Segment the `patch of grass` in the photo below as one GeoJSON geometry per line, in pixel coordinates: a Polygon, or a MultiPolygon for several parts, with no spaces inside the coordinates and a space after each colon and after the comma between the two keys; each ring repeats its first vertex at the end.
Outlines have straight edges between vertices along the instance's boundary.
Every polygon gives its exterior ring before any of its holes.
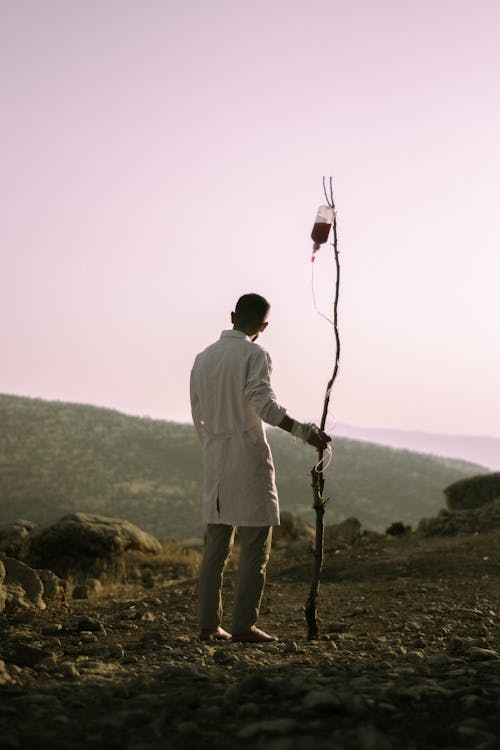
{"type": "Polygon", "coordinates": [[[142,580],[146,587],[158,580],[197,577],[203,551],[202,541],[187,544],[170,539],[165,539],[161,541],[163,551],[158,554],[152,554],[136,551],[131,551],[126,554],[127,577],[131,580],[142,580]]]}

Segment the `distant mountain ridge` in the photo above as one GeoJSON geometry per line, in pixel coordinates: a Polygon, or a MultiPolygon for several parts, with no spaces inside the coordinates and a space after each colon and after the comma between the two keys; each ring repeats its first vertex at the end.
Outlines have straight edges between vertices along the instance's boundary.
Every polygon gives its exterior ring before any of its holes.
{"type": "Polygon", "coordinates": [[[500,437],[484,436],[452,435],[419,431],[392,429],[360,427],[342,423],[331,426],[332,431],[337,435],[363,441],[371,442],[382,445],[450,458],[458,459],[477,463],[496,471],[500,470],[500,437]]]}
{"type": "MultiPolygon", "coordinates": [[[[22,517],[37,522],[52,521],[66,513],[77,511],[95,513],[127,519],[159,537],[187,538],[201,535],[202,460],[200,447],[193,426],[127,415],[105,408],[5,395],[0,395],[0,524],[22,517]]],[[[434,516],[444,504],[443,489],[449,484],[463,477],[486,472],[484,467],[471,463],[438,458],[335,436],[333,444],[333,463],[326,476],[325,494],[330,498],[324,522],[331,524],[355,515],[366,528],[383,528],[392,522],[416,523],[423,517],[434,516]]],[[[275,461],[281,508],[313,521],[310,471],[315,457],[314,451],[278,429],[269,429],[268,436],[275,461]]]]}

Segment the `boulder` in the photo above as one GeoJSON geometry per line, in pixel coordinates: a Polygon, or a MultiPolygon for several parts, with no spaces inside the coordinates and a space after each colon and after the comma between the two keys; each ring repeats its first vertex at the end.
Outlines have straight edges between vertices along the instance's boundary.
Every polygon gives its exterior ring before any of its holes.
{"type": "Polygon", "coordinates": [[[14,558],[4,556],[0,562],[0,613],[7,608],[16,608],[22,610],[45,609],[48,603],[59,603],[65,601],[65,592],[64,583],[51,570],[35,570],[26,564],[14,558]]]}
{"type": "Polygon", "coordinates": [[[56,660],[56,656],[54,652],[39,645],[34,644],[21,639],[16,639],[11,645],[10,661],[19,666],[33,667],[42,662],[55,664],[56,660]]]}
{"type": "Polygon", "coordinates": [[[46,569],[38,569],[37,572],[43,584],[43,598],[46,604],[53,603],[60,603],[65,601],[66,595],[66,589],[65,582],[58,577],[53,571],[46,569]]]}
{"type": "Polygon", "coordinates": [[[30,532],[35,528],[36,524],[30,521],[19,519],[0,527],[0,552],[11,557],[23,557],[27,549],[29,536],[30,532]]]}
{"type": "Polygon", "coordinates": [[[453,510],[465,510],[482,507],[497,500],[500,500],[500,472],[479,475],[457,481],[445,488],[444,493],[448,509],[453,510]]]}
{"type": "Polygon", "coordinates": [[[89,578],[85,584],[80,584],[74,587],[72,593],[72,598],[77,599],[85,599],[92,598],[99,595],[102,591],[102,586],[101,582],[97,579],[93,578],[89,578]]]}
{"type": "Polygon", "coordinates": [[[6,572],[2,560],[0,560],[0,615],[4,610],[6,605],[7,597],[7,592],[6,588],[3,584],[6,572]]]}
{"type": "Polygon", "coordinates": [[[421,520],[416,531],[425,536],[444,536],[461,534],[484,533],[500,528],[500,500],[478,508],[451,511],[447,509],[441,510],[437,517],[421,520]]]}
{"type": "Polygon", "coordinates": [[[2,559],[5,570],[5,576],[4,583],[7,593],[7,603],[13,603],[19,606],[24,607],[34,606],[39,609],[45,609],[46,605],[43,599],[43,584],[41,579],[37,572],[24,563],[13,558],[6,557],[2,559]]]}
{"type": "Polygon", "coordinates": [[[358,519],[354,517],[350,517],[338,524],[325,526],[325,542],[329,547],[340,548],[352,545],[355,541],[361,537],[361,524],[358,519]]]}
{"type": "Polygon", "coordinates": [[[162,546],[156,538],[128,521],[124,520],[82,513],[73,513],[65,516],[51,525],[36,529],[31,536],[27,561],[35,567],[48,568],[61,577],[74,579],[85,583],[87,578],[110,578],[114,580],[125,577],[125,569],[124,554],[130,550],[153,554],[162,553],[162,546]]]}
{"type": "Polygon", "coordinates": [[[273,543],[277,546],[288,546],[300,542],[309,545],[314,542],[315,534],[314,528],[306,521],[288,512],[281,512],[280,517],[280,525],[273,528],[273,543]]]}
{"type": "Polygon", "coordinates": [[[11,681],[11,677],[7,669],[4,661],[0,659],[0,686],[4,685],[11,681]]]}

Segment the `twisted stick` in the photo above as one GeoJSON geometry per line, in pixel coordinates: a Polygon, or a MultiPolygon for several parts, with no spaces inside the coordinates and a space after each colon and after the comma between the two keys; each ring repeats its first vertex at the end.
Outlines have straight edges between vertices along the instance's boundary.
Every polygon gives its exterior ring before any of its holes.
{"type": "MultiPolygon", "coordinates": [[[[309,640],[314,640],[318,638],[317,613],[317,601],[323,564],[324,548],[324,529],[323,518],[327,501],[323,496],[324,488],[324,475],[319,467],[323,457],[323,450],[319,450],[319,460],[311,470],[313,499],[313,506],[316,516],[316,525],[313,576],[311,585],[305,608],[305,614],[309,640]]],[[[336,268],[336,276],[333,312],[333,322],[335,337],[335,361],[332,375],[327,384],[324,400],[320,428],[324,430],[329,407],[330,398],[339,367],[340,351],[340,338],[338,328],[338,306],[340,282],[340,267],[337,243],[337,228],[332,180],[331,176],[329,182],[330,195],[327,194],[325,179],[323,176],[323,188],[328,205],[333,208],[333,246],[336,268]]]]}

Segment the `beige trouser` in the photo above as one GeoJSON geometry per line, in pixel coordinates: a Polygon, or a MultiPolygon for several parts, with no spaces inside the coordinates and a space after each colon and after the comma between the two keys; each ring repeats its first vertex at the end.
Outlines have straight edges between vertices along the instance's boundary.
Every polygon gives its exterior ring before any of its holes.
{"type": "MultiPolygon", "coordinates": [[[[243,526],[238,528],[241,549],[233,611],[232,634],[242,634],[248,632],[257,622],[266,576],[266,568],[270,553],[272,536],[272,526],[258,527],[243,526]]],[[[222,586],[224,569],[231,555],[236,528],[232,526],[221,524],[208,524],[207,529],[205,552],[200,571],[198,617],[199,625],[202,630],[214,630],[222,624],[222,586]]]]}

